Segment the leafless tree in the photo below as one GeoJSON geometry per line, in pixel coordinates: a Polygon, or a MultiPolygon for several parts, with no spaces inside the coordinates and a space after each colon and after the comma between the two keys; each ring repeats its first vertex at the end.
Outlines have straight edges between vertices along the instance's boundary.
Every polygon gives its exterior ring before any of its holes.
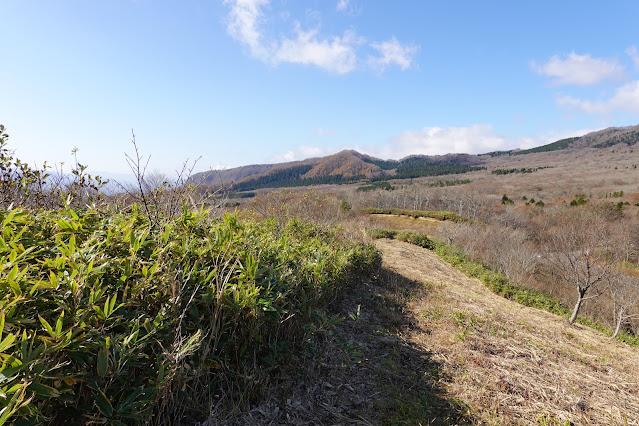
{"type": "Polygon", "coordinates": [[[618,237],[617,245],[621,256],[621,260],[628,263],[632,263],[639,266],[639,223],[635,220],[628,218],[624,218],[617,221],[615,228],[616,234],[618,237]]]}
{"type": "Polygon", "coordinates": [[[524,230],[512,229],[505,227],[495,227],[493,231],[491,240],[492,256],[499,272],[503,274],[511,281],[523,286],[530,284],[532,274],[538,262],[538,258],[531,242],[527,240],[527,236],[524,230]]]}
{"type": "Polygon", "coordinates": [[[140,204],[152,226],[158,226],[164,218],[171,218],[180,214],[185,207],[190,207],[199,203],[193,198],[197,193],[197,184],[190,183],[192,173],[198,160],[191,162],[185,161],[180,170],[176,170],[176,176],[173,180],[160,173],[155,172],[147,173],[147,169],[151,156],[146,157],[142,156],[138,148],[133,131],[132,132],[132,143],[134,150],[134,155],[125,154],[127,162],[136,180],[133,186],[120,184],[120,186],[135,203],[140,204]]]}
{"type": "Polygon", "coordinates": [[[463,223],[457,223],[450,221],[444,221],[437,229],[438,234],[444,239],[448,245],[453,245],[457,243],[461,237],[462,237],[472,231],[470,229],[471,225],[463,223]]]}
{"type": "Polygon", "coordinates": [[[549,229],[546,244],[546,258],[552,265],[561,282],[569,283],[576,289],[577,297],[569,322],[574,323],[584,301],[600,296],[613,272],[616,257],[612,245],[613,241],[610,230],[610,225],[606,218],[596,211],[582,208],[568,208],[555,217],[555,226],[549,229]]]}
{"type": "Polygon", "coordinates": [[[628,324],[633,319],[639,318],[639,278],[622,273],[619,273],[614,283],[610,288],[610,292],[613,303],[613,317],[615,325],[615,329],[612,338],[616,337],[624,326],[628,324]]]}

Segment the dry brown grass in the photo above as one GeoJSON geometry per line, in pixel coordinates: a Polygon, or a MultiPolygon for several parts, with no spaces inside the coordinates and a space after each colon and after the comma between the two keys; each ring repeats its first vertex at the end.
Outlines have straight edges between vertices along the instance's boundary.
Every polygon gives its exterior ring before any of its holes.
{"type": "Polygon", "coordinates": [[[373,215],[367,215],[362,218],[362,222],[367,224],[367,226],[419,232],[424,233],[428,235],[432,235],[442,222],[441,220],[423,217],[415,218],[408,216],[402,216],[386,214],[375,214],[373,215]]]}
{"type": "Polygon", "coordinates": [[[439,361],[448,379],[444,386],[448,393],[469,405],[478,422],[505,424],[537,424],[554,420],[576,424],[639,424],[639,392],[636,368],[639,363],[639,351],[609,339],[598,332],[581,326],[571,326],[563,319],[548,313],[516,304],[491,293],[479,280],[468,278],[429,251],[402,242],[382,240],[377,243],[384,256],[385,265],[402,275],[430,286],[431,290],[428,298],[413,301],[409,306],[413,316],[419,320],[421,326],[405,337],[415,344],[433,352],[433,359],[439,361]]]}

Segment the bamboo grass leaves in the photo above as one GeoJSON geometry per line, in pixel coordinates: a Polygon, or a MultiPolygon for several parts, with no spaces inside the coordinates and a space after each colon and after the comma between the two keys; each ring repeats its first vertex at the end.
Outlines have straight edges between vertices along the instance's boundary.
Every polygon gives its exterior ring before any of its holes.
{"type": "Polygon", "coordinates": [[[113,424],[156,423],[178,416],[192,418],[210,403],[209,397],[226,388],[244,387],[244,378],[257,374],[278,358],[273,352],[283,341],[299,341],[311,314],[333,300],[342,287],[379,264],[379,254],[369,246],[353,246],[341,241],[336,233],[307,223],[293,222],[282,226],[273,221],[239,220],[235,215],[212,220],[206,212],[188,212],[155,228],[135,211],[120,213],[91,209],[75,210],[67,209],[56,212],[0,211],[0,408],[0,422],[109,422],[113,424]]]}

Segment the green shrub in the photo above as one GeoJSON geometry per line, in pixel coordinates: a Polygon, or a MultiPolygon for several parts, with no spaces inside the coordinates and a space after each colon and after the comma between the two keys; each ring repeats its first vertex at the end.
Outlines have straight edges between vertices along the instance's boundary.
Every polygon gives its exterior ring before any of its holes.
{"type": "Polygon", "coordinates": [[[371,238],[376,239],[388,238],[389,239],[394,239],[398,232],[397,231],[383,228],[367,228],[367,232],[371,238]]]}
{"type": "Polygon", "coordinates": [[[34,213],[22,210],[0,211],[0,406],[7,407],[0,415],[0,421],[60,424],[69,422],[122,424],[157,423],[192,423],[197,417],[206,417],[214,395],[224,393],[236,399],[249,397],[268,372],[278,368],[292,345],[302,340],[305,325],[337,297],[344,286],[381,264],[379,253],[370,245],[350,246],[340,240],[337,232],[295,220],[280,226],[274,221],[240,221],[235,215],[219,220],[210,219],[205,211],[195,213],[185,210],[181,216],[164,222],[163,228],[151,227],[147,217],[134,210],[127,214],[87,209],[34,213]]]}
{"type": "Polygon", "coordinates": [[[570,206],[574,207],[579,206],[585,205],[588,201],[585,194],[576,194],[574,199],[570,202],[570,206]]]}
{"type": "Polygon", "coordinates": [[[431,250],[434,249],[434,245],[433,241],[423,234],[405,231],[397,233],[395,237],[396,239],[416,245],[421,247],[426,248],[431,250]]]}

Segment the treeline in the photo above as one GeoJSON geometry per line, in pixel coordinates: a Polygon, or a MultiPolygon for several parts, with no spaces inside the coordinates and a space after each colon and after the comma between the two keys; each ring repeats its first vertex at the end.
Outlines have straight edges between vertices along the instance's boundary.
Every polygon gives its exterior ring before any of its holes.
{"type": "Polygon", "coordinates": [[[572,137],[570,138],[565,138],[549,144],[529,149],[511,152],[512,155],[521,155],[525,154],[543,152],[547,152],[566,149],[581,137],[572,137]]]}
{"type": "Polygon", "coordinates": [[[604,148],[612,146],[620,143],[624,143],[628,146],[635,145],[639,140],[639,131],[634,131],[626,134],[618,135],[613,136],[609,139],[593,146],[595,148],[604,148]]]}
{"type": "Polygon", "coordinates": [[[391,191],[395,189],[389,182],[385,181],[381,181],[377,182],[374,182],[368,185],[363,185],[365,186],[358,187],[356,191],[361,192],[366,192],[376,190],[378,189],[383,190],[391,191]]]}
{"type": "Polygon", "coordinates": [[[442,162],[434,163],[419,157],[404,159],[396,169],[396,173],[393,177],[397,179],[406,178],[415,178],[425,176],[436,176],[456,174],[460,174],[474,171],[485,170],[487,169],[482,166],[473,166],[442,162]]]}
{"type": "Polygon", "coordinates": [[[547,152],[565,149],[578,140],[581,137],[572,137],[559,140],[555,142],[537,147],[523,150],[515,150],[495,151],[482,154],[487,156],[494,157],[502,156],[507,155],[522,155],[526,154],[543,152],[547,152]]]}
{"type": "Polygon", "coordinates": [[[257,178],[237,183],[232,186],[232,190],[240,192],[243,191],[248,191],[265,188],[273,188],[292,187],[325,184],[340,184],[356,182],[366,178],[363,176],[358,176],[346,178],[341,175],[336,175],[314,178],[303,178],[302,176],[313,168],[313,165],[303,165],[279,170],[257,178]]]}
{"type": "Polygon", "coordinates": [[[490,172],[493,174],[498,175],[516,174],[515,173],[521,174],[528,173],[532,173],[542,169],[551,168],[551,166],[543,166],[545,167],[529,168],[522,168],[500,169],[496,169],[490,172]]]}
{"type": "Polygon", "coordinates": [[[459,185],[467,184],[471,182],[472,181],[468,179],[464,179],[462,180],[445,180],[447,181],[439,180],[434,183],[428,184],[429,187],[447,187],[459,185]]]}

